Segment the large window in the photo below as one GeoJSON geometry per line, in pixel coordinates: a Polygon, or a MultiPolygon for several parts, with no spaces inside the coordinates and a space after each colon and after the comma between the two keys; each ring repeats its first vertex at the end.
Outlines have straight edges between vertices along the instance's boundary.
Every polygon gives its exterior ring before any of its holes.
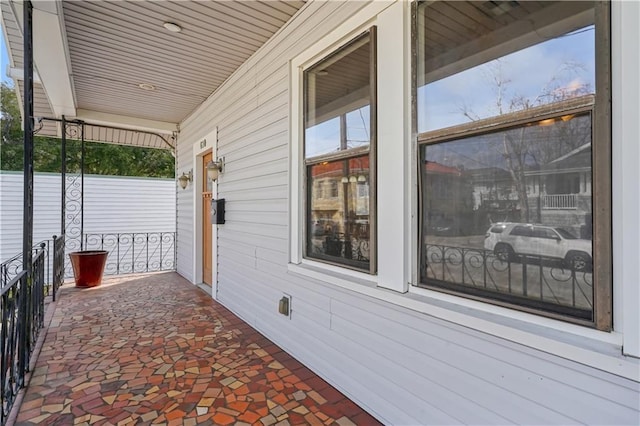
{"type": "Polygon", "coordinates": [[[461,1],[420,3],[416,8],[416,125],[418,133],[420,220],[420,286],[470,297],[604,329],[611,328],[610,224],[604,211],[610,211],[608,71],[608,7],[590,2],[461,1]]]}
{"type": "Polygon", "coordinates": [[[304,147],[306,190],[306,226],[305,257],[368,272],[375,273],[375,246],[374,242],[375,196],[374,152],[375,148],[375,32],[370,30],[304,71],[304,147]]]}

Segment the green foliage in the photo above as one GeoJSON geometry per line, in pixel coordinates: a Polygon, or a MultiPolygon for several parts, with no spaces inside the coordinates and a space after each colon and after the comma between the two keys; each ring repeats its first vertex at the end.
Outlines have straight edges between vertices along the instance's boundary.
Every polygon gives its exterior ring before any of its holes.
{"type": "MultiPolygon", "coordinates": [[[[170,151],[155,149],[90,142],[85,142],[85,174],[174,178],[174,159],[170,151]]],[[[2,82],[0,89],[1,93],[1,111],[0,170],[19,171],[23,170],[23,133],[21,129],[21,121],[20,110],[14,89],[2,82]]],[[[39,172],[48,172],[59,173],[61,169],[61,140],[56,138],[34,136],[34,171],[39,172]]],[[[76,172],[80,171],[81,141],[67,140],[67,171],[76,172]]]]}

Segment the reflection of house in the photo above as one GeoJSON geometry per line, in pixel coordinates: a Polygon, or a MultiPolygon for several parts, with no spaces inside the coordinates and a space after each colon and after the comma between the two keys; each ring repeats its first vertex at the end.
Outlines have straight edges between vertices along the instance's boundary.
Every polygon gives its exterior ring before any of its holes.
{"type": "Polygon", "coordinates": [[[524,172],[528,179],[535,183],[527,189],[531,205],[531,198],[535,198],[538,206],[536,218],[537,222],[553,224],[557,226],[572,227],[575,234],[590,238],[590,231],[580,230],[586,223],[591,221],[590,216],[592,209],[591,180],[591,144],[587,143],[539,168],[535,171],[524,172]]]}
{"type": "Polygon", "coordinates": [[[426,175],[425,184],[425,201],[428,214],[426,218],[428,231],[439,232],[445,232],[453,234],[461,234],[466,227],[465,220],[459,213],[472,210],[472,188],[467,177],[460,169],[443,165],[433,161],[425,161],[426,175]]]}
{"type": "Polygon", "coordinates": [[[591,144],[588,143],[557,159],[541,167],[538,171],[524,173],[528,176],[540,176],[539,186],[535,188],[536,192],[542,194],[542,209],[591,209],[591,144]],[[589,204],[580,203],[580,199],[589,204]]]}
{"type": "MultiPolygon", "coordinates": [[[[544,223],[571,228],[574,228],[576,235],[580,234],[580,229],[591,210],[591,144],[587,143],[545,165],[530,168],[524,172],[530,217],[531,222],[544,223]]],[[[487,211],[493,220],[516,220],[521,207],[516,188],[509,171],[496,167],[467,170],[466,174],[473,185],[473,209],[487,211]]]]}
{"type": "Polygon", "coordinates": [[[310,191],[314,194],[311,198],[311,222],[314,234],[339,233],[344,233],[348,223],[369,223],[369,198],[368,194],[369,170],[369,157],[360,157],[349,161],[329,162],[310,167],[312,180],[310,191]]]}
{"type": "Polygon", "coordinates": [[[490,210],[488,209],[501,210],[512,208],[518,200],[517,194],[512,183],[512,179],[508,171],[497,167],[491,167],[489,168],[481,168],[468,170],[466,173],[473,185],[473,190],[474,210],[481,209],[490,210]]]}

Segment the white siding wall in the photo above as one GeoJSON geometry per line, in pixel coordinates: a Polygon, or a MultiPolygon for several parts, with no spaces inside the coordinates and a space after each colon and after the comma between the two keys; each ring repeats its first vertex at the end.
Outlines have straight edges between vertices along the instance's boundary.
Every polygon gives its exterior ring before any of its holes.
{"type": "MultiPolygon", "coordinates": [[[[562,424],[578,423],[639,424],[638,383],[612,374],[457,325],[389,303],[308,278],[291,274],[287,269],[289,240],[288,205],[289,141],[289,61],[365,6],[365,2],[311,2],[278,34],[182,124],[178,147],[178,174],[193,168],[193,145],[219,127],[218,156],[226,157],[225,171],[218,183],[219,198],[227,198],[226,224],[218,226],[218,300],[387,424],[505,424],[509,423],[562,424]],[[292,319],[277,314],[277,303],[283,292],[292,295],[292,319]]],[[[193,247],[194,186],[178,193],[178,271],[188,279],[193,278],[193,247]]]]}
{"type": "MultiPolygon", "coordinates": [[[[84,183],[85,206],[84,217],[84,233],[149,232],[173,232],[176,226],[175,217],[175,197],[176,185],[174,179],[161,179],[86,175],[84,183]]],[[[0,177],[0,259],[9,258],[22,251],[22,237],[23,177],[21,172],[1,172],[0,177]]],[[[60,234],[60,174],[37,173],[34,178],[34,244],[60,234]]]]}

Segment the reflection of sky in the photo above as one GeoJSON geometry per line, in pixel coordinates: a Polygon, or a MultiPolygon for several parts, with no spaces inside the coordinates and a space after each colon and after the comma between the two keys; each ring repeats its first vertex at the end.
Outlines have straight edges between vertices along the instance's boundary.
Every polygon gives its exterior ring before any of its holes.
{"type": "MultiPolygon", "coordinates": [[[[309,128],[305,130],[305,157],[308,158],[324,154],[332,153],[340,150],[340,120],[338,116],[309,128]]],[[[346,114],[347,130],[347,148],[353,148],[369,144],[370,113],[368,105],[350,112],[346,114]]]]}
{"type": "MultiPolygon", "coordinates": [[[[499,61],[503,81],[508,82],[503,97],[507,112],[509,100],[522,96],[534,102],[538,96],[560,87],[572,87],[576,86],[589,87],[589,92],[593,92],[595,87],[594,52],[594,27],[587,27],[564,36],[541,43],[503,57],[499,61]],[[580,66],[566,66],[573,63],[580,66]]],[[[496,102],[498,98],[496,84],[492,83],[498,61],[492,61],[418,88],[418,131],[423,132],[471,121],[463,113],[464,108],[479,119],[498,115],[496,102]]]]}

